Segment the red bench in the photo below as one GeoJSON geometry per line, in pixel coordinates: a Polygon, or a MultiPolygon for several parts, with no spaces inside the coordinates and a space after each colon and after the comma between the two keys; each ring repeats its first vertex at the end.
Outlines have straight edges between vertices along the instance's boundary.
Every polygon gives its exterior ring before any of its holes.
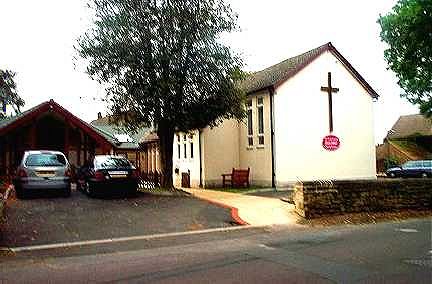
{"type": "Polygon", "coordinates": [[[242,187],[244,186],[249,187],[249,178],[250,168],[246,169],[234,169],[233,167],[231,174],[222,174],[223,186],[224,187],[226,187],[226,185],[230,185],[232,187],[242,187]]]}

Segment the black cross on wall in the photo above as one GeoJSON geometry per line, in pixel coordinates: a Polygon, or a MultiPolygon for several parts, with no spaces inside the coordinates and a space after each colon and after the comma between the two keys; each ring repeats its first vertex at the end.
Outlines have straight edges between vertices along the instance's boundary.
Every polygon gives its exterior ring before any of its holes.
{"type": "Polygon", "coordinates": [[[340,90],[337,88],[333,88],[331,84],[331,72],[328,72],[328,86],[326,87],[321,87],[321,91],[327,92],[328,96],[329,106],[329,130],[331,134],[333,131],[333,120],[332,101],[332,93],[336,93],[340,90]]]}

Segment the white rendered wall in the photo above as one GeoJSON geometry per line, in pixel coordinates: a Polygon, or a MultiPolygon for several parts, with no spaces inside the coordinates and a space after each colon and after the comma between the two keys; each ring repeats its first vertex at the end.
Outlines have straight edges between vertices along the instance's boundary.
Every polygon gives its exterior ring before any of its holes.
{"type": "Polygon", "coordinates": [[[173,149],[173,167],[175,172],[176,167],[179,169],[179,173],[177,174],[173,172],[173,181],[174,185],[178,187],[181,186],[181,174],[184,172],[190,172],[190,179],[191,187],[199,188],[200,176],[199,147],[199,134],[198,130],[187,133],[179,132],[174,136],[173,149]],[[193,143],[193,157],[192,157],[190,144],[193,143]],[[185,159],[184,152],[184,145],[186,145],[186,157],[185,159]],[[178,153],[178,145],[180,145],[180,159],[178,153]],[[178,142],[177,134],[181,135],[180,136],[180,142],[178,142]],[[186,140],[184,140],[184,135],[186,135],[186,140]]]}
{"type": "Polygon", "coordinates": [[[283,186],[299,180],[338,179],[376,179],[372,98],[343,65],[329,51],[319,57],[294,76],[276,88],[276,93],[274,97],[275,125],[275,160],[276,186],[283,186]],[[332,72],[332,83],[333,87],[339,88],[339,92],[333,95],[333,113],[334,129],[333,134],[339,137],[341,144],[339,149],[333,152],[325,150],[322,146],[322,138],[329,134],[328,109],[328,94],[320,90],[320,86],[327,86],[327,72],[332,72]]]}

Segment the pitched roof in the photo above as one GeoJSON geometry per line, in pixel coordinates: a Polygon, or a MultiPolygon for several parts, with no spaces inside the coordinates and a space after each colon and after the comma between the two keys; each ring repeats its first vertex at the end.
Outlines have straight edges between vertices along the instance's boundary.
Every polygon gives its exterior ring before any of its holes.
{"type": "Polygon", "coordinates": [[[366,90],[373,98],[378,98],[379,96],[365,80],[343,56],[336,49],[330,42],[304,53],[288,59],[265,69],[251,74],[242,82],[241,87],[248,93],[252,93],[272,87],[273,87],[283,82],[292,77],[326,51],[330,51],[351,73],[354,77],[366,90]]]}
{"type": "Polygon", "coordinates": [[[153,130],[153,132],[149,132],[144,136],[141,138],[140,143],[144,143],[143,144],[159,141],[159,136],[158,138],[157,132],[156,134],[153,130]]]}
{"type": "Polygon", "coordinates": [[[138,149],[140,144],[143,137],[147,135],[151,130],[150,128],[143,127],[139,129],[133,134],[124,127],[116,125],[110,122],[108,115],[107,117],[103,117],[93,121],[89,124],[107,138],[108,140],[113,141],[118,149],[138,149]],[[121,136],[125,136],[125,135],[130,137],[132,139],[129,141],[120,141],[119,138],[121,136]]]}
{"type": "Polygon", "coordinates": [[[112,142],[106,139],[101,133],[97,131],[90,125],[84,121],[77,117],[54,101],[50,100],[42,103],[19,114],[15,116],[6,118],[6,119],[0,121],[0,135],[4,135],[4,134],[25,124],[30,122],[39,115],[46,112],[51,111],[55,112],[64,117],[69,121],[84,130],[91,137],[100,143],[104,145],[111,144],[112,146],[116,146],[112,142]]]}
{"type": "Polygon", "coordinates": [[[414,135],[432,136],[432,119],[429,119],[424,116],[420,114],[410,115],[400,116],[389,132],[388,130],[387,139],[403,138],[414,135]]]}

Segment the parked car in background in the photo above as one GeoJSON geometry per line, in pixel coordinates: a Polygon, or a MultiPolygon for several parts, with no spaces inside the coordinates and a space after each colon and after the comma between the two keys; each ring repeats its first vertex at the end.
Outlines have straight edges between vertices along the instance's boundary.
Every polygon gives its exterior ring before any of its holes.
{"type": "Polygon", "coordinates": [[[38,191],[46,189],[52,189],[61,192],[66,197],[71,195],[71,173],[70,166],[64,154],[58,151],[48,151],[42,150],[40,151],[26,151],[24,154],[21,162],[17,169],[16,175],[13,180],[14,187],[18,198],[23,198],[33,191],[38,191]]]}
{"type": "Polygon", "coordinates": [[[432,177],[432,160],[418,160],[416,161],[409,161],[403,164],[399,167],[395,167],[391,168],[386,171],[386,175],[393,178],[398,177],[408,178],[411,177],[421,177],[425,178],[428,177],[432,177]]]}
{"type": "Polygon", "coordinates": [[[139,173],[131,163],[125,157],[108,155],[97,155],[86,163],[87,164],[79,169],[77,175],[77,188],[92,197],[99,193],[100,195],[112,192],[132,194],[136,194],[139,180],[139,173]]]}

